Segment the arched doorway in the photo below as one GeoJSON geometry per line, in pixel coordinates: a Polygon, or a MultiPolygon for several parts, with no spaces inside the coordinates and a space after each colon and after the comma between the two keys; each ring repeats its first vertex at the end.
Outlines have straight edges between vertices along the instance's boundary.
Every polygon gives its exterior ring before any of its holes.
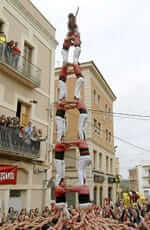
{"type": "Polygon", "coordinates": [[[111,199],[112,199],[112,187],[108,187],[108,198],[111,199]]]}
{"type": "Polygon", "coordinates": [[[100,197],[100,205],[104,204],[103,203],[103,187],[100,187],[99,195],[100,197]]]}
{"type": "Polygon", "coordinates": [[[97,204],[97,187],[95,185],[94,190],[94,203],[97,204]]]}

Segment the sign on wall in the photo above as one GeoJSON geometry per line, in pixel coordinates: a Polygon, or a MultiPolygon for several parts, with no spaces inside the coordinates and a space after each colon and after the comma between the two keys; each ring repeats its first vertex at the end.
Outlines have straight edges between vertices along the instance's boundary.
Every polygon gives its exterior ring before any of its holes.
{"type": "Polygon", "coordinates": [[[5,165],[0,165],[0,185],[16,184],[17,172],[17,166],[5,165]]]}

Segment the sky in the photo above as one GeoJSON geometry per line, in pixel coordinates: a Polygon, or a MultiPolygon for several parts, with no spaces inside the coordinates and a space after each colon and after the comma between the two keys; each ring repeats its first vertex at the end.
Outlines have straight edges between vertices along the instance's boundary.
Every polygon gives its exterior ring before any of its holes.
{"type": "MultiPolygon", "coordinates": [[[[117,99],[114,105],[114,112],[120,113],[137,114],[150,116],[149,100],[150,96],[150,31],[149,27],[150,17],[149,11],[150,7],[150,0],[95,0],[91,1],[83,0],[57,0],[53,1],[47,0],[31,0],[34,4],[44,15],[56,29],[56,39],[59,43],[56,52],[56,66],[60,65],[62,61],[61,53],[62,43],[67,31],[67,25],[66,27],[68,13],[75,12],[78,5],[80,8],[77,21],[78,23],[82,41],[82,52],[80,58],[80,62],[93,60],[114,92],[117,97],[117,99]]],[[[143,161],[150,160],[150,131],[150,120],[143,120],[131,119],[119,117],[114,117],[114,126],[115,144],[117,147],[116,154],[120,159],[120,173],[124,178],[128,178],[128,170],[143,161]],[[136,148],[119,140],[117,136],[127,141],[145,149],[136,148]]]]}

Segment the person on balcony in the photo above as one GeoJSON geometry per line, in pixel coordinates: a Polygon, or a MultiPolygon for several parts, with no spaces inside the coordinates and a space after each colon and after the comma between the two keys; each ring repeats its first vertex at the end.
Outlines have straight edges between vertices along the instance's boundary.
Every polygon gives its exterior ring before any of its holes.
{"type": "Polygon", "coordinates": [[[5,60],[7,64],[10,64],[11,60],[12,48],[14,44],[14,42],[12,39],[11,41],[6,43],[5,48],[4,54],[5,56],[5,60]]]}
{"type": "Polygon", "coordinates": [[[32,126],[32,122],[30,121],[29,120],[28,125],[25,129],[24,143],[25,151],[30,152],[31,140],[32,130],[33,130],[32,126]]]}
{"type": "Polygon", "coordinates": [[[2,58],[4,49],[5,48],[6,40],[6,36],[4,32],[0,32],[0,60],[2,58]]]}
{"type": "Polygon", "coordinates": [[[15,42],[13,46],[12,47],[12,55],[11,53],[12,57],[11,55],[12,60],[11,61],[11,65],[15,68],[19,67],[18,66],[19,59],[20,57],[21,51],[18,47],[18,42],[15,42]]]}

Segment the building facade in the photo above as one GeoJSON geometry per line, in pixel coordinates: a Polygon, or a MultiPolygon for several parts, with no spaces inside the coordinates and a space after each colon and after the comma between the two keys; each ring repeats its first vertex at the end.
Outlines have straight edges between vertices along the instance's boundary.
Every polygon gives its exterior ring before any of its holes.
{"type": "Polygon", "coordinates": [[[138,165],[134,168],[130,170],[129,171],[130,188],[130,190],[132,190],[137,191],[144,195],[146,198],[150,199],[150,162],[148,161],[146,162],[142,162],[142,163],[138,165]]]}
{"type": "Polygon", "coordinates": [[[51,107],[49,106],[53,103],[54,77],[54,71],[55,51],[57,43],[55,39],[55,29],[44,17],[29,0],[24,1],[20,0],[1,0],[0,9],[0,32],[4,32],[7,42],[12,41],[18,42],[18,47],[22,53],[17,56],[12,53],[12,48],[3,43],[3,51],[0,57],[0,118],[6,122],[5,126],[1,121],[0,128],[0,170],[7,165],[17,167],[17,175],[16,184],[2,184],[2,174],[0,174],[0,207],[6,212],[10,206],[14,206],[18,210],[24,207],[28,209],[37,207],[40,208],[50,200],[49,191],[45,189],[46,179],[50,176],[51,172],[49,168],[51,158],[50,153],[52,139],[53,125],[50,119],[51,107]],[[40,129],[41,137],[40,141],[35,145],[34,138],[28,142],[24,135],[25,130],[27,131],[28,125],[34,126],[38,129],[40,129]],[[11,121],[9,125],[7,119],[11,121]]]}
{"type": "MultiPolygon", "coordinates": [[[[88,143],[90,152],[92,159],[92,163],[88,170],[88,183],[90,187],[91,191],[91,199],[95,201],[96,204],[102,204],[103,199],[108,197],[114,200],[116,199],[116,185],[113,183],[115,175],[115,165],[116,159],[115,154],[113,130],[113,102],[117,99],[109,86],[96,66],[93,61],[89,62],[80,64],[83,75],[85,79],[85,83],[81,93],[82,94],[82,98],[85,103],[88,110],[88,143]]],[[[66,164],[66,173],[67,183],[70,185],[78,184],[78,177],[77,173],[79,153],[77,149],[73,148],[66,152],[65,156],[66,164]]],[[[67,130],[65,140],[68,141],[76,140],[78,136],[77,127],[79,113],[75,110],[67,111],[67,130]]],[[[73,100],[74,96],[74,87],[76,79],[74,76],[69,76],[67,82],[67,91],[68,93],[67,100],[73,100]]],[[[55,97],[56,102],[58,93],[57,91],[58,77],[61,68],[56,68],[55,97]]],[[[54,144],[56,139],[56,134],[54,131],[54,144]]]]}

